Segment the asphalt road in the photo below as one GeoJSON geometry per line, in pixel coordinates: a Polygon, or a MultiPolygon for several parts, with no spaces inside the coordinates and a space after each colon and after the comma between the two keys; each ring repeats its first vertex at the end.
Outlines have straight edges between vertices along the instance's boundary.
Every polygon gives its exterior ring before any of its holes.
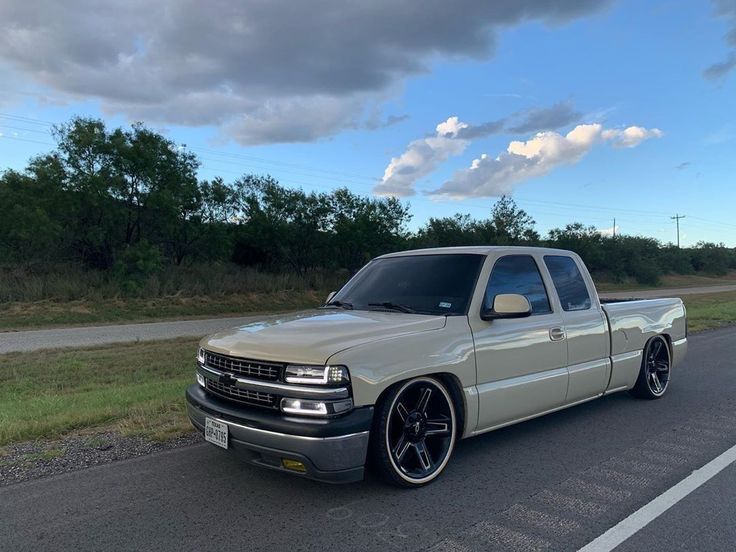
{"type": "MultiPolygon", "coordinates": [[[[198,337],[251,322],[263,316],[240,317],[190,320],[135,324],[108,325],[93,327],[81,327],[11,332],[0,332],[0,353],[19,352],[58,348],[76,348],[115,343],[161,340],[183,337],[198,337]]],[[[623,292],[601,293],[602,298],[623,299],[634,297],[643,298],[674,297],[682,295],[736,291],[736,285],[723,285],[686,288],[647,290],[623,292]]]]}
{"type": "MultiPolygon", "coordinates": [[[[69,474],[0,488],[0,550],[246,550],[429,550],[433,551],[516,550],[577,550],[736,443],[736,327],[692,335],[687,361],[674,372],[669,392],[661,401],[638,401],[624,392],[460,443],[444,475],[428,487],[411,491],[395,489],[372,479],[348,486],[329,486],[246,465],[211,445],[203,444],[69,474]]],[[[734,499],[736,475],[731,466],[621,545],[621,550],[734,549],[734,499]]]]}

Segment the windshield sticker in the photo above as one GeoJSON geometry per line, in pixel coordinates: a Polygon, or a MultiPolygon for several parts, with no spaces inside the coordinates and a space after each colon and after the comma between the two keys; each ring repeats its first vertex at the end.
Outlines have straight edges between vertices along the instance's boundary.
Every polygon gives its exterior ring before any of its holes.
{"type": "Polygon", "coordinates": [[[439,305],[440,308],[451,308],[452,304],[448,302],[440,302],[439,305]]]}

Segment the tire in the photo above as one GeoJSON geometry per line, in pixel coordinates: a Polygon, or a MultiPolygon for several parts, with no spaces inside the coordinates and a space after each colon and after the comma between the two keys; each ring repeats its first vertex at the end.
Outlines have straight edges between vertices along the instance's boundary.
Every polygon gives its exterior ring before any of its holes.
{"type": "Polygon", "coordinates": [[[640,370],[635,386],[630,393],[639,398],[651,400],[658,399],[665,395],[670,380],[671,360],[669,345],[663,337],[656,336],[649,340],[645,347],[640,370]]]}
{"type": "Polygon", "coordinates": [[[402,487],[414,488],[423,486],[435,480],[445,469],[454,448],[458,432],[458,419],[451,393],[441,381],[432,377],[420,377],[395,385],[379,404],[375,421],[371,449],[374,467],[382,478],[392,484],[402,487]]]}

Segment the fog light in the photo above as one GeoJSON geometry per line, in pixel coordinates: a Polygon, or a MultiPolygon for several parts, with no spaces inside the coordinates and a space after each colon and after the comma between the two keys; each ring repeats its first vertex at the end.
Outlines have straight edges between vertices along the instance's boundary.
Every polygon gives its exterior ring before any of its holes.
{"type": "Polygon", "coordinates": [[[294,414],[310,416],[330,416],[345,413],[353,409],[353,402],[350,398],[342,400],[330,401],[323,401],[303,399],[287,398],[282,398],[280,405],[283,412],[290,414],[294,414]]]}
{"type": "Polygon", "coordinates": [[[307,400],[303,399],[283,398],[281,401],[281,410],[286,413],[295,414],[317,416],[324,416],[328,414],[328,411],[326,403],[322,401],[307,400]]]}
{"type": "Polygon", "coordinates": [[[282,466],[286,469],[297,472],[304,473],[306,472],[306,467],[303,462],[285,458],[281,459],[282,466]]]}
{"type": "Polygon", "coordinates": [[[199,385],[204,388],[205,387],[206,387],[205,383],[205,379],[198,371],[196,374],[196,380],[199,385]]]}

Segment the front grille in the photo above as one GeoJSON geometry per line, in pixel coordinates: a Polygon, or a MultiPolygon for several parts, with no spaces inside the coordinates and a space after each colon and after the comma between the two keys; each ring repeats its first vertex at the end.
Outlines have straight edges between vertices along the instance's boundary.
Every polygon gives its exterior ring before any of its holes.
{"type": "Polygon", "coordinates": [[[229,385],[206,379],[206,389],[211,392],[224,398],[242,403],[264,407],[274,408],[278,408],[278,399],[275,395],[268,393],[244,389],[229,385]]]}
{"type": "Polygon", "coordinates": [[[220,354],[205,351],[205,364],[220,371],[232,373],[237,376],[243,376],[258,379],[272,381],[278,380],[281,374],[283,365],[279,364],[238,358],[220,354]]]}

